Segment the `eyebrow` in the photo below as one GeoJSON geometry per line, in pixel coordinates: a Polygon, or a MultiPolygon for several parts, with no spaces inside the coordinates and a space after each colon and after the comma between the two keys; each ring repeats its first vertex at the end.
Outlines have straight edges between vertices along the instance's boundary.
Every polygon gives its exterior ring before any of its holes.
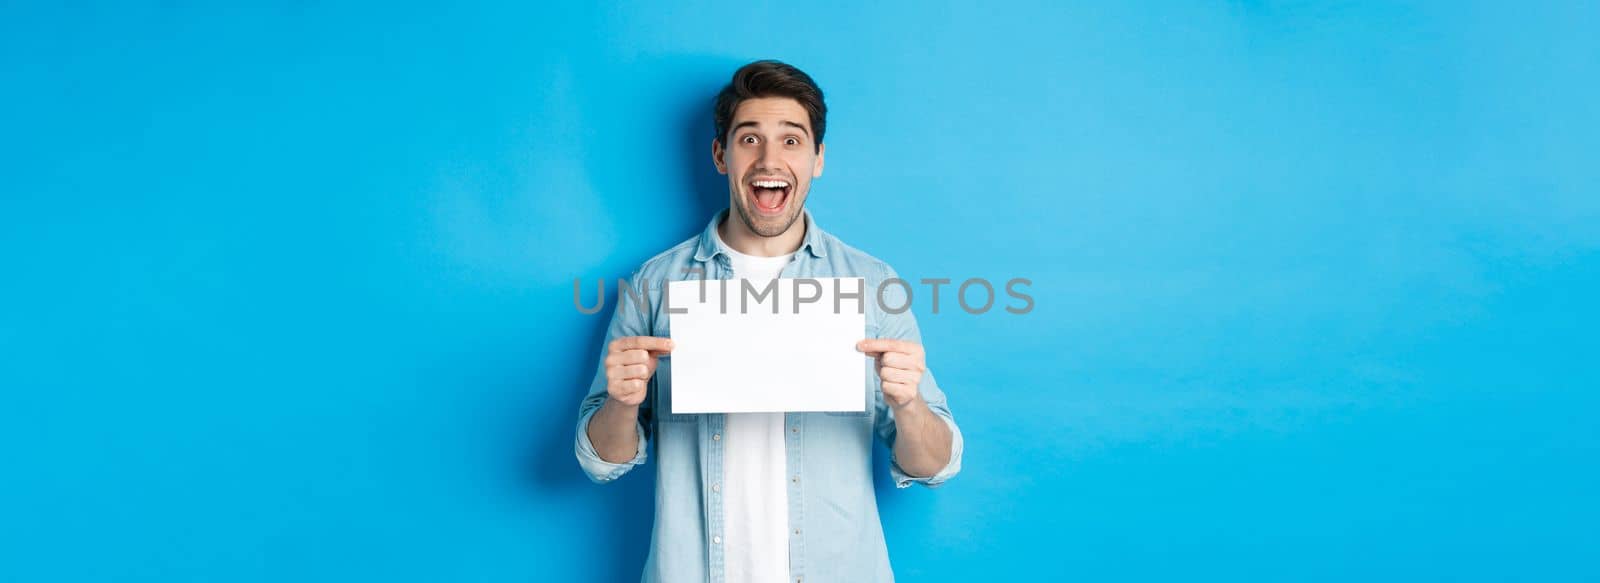
{"type": "MultiPolygon", "coordinates": [[[[806,126],[789,120],[781,120],[779,124],[797,128],[804,132],[808,138],[810,137],[809,130],[806,126]]],[[[758,122],[752,120],[748,120],[737,124],[730,130],[730,133],[735,133],[742,128],[749,126],[754,127],[759,126],[758,122]]]]}

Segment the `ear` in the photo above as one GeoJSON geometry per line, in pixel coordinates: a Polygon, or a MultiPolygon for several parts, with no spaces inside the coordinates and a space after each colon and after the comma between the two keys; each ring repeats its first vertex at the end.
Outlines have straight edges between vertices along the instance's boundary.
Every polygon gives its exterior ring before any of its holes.
{"type": "Polygon", "coordinates": [[[825,144],[819,144],[818,147],[817,158],[815,163],[812,177],[816,178],[822,175],[824,167],[824,156],[826,147],[825,144]]]}
{"type": "Polygon", "coordinates": [[[719,140],[713,138],[712,145],[712,153],[714,164],[719,174],[727,175],[727,168],[723,159],[724,151],[723,147],[719,140]]]}

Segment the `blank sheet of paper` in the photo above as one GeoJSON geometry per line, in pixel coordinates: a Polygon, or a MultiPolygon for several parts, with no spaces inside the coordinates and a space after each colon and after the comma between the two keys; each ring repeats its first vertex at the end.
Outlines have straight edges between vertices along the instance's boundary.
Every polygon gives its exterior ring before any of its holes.
{"type": "Polygon", "coordinates": [[[687,313],[669,313],[671,337],[675,346],[671,354],[672,413],[800,412],[805,411],[865,411],[866,357],[854,347],[865,335],[864,302],[869,301],[861,278],[805,278],[768,280],[697,280],[668,282],[667,307],[687,313]]]}

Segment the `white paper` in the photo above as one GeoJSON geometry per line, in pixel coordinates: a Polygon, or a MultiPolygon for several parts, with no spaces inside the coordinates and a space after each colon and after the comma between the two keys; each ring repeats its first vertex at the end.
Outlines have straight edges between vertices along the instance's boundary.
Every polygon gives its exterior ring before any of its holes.
{"type": "Polygon", "coordinates": [[[746,280],[689,280],[668,283],[668,308],[687,313],[669,313],[672,340],[671,367],[672,413],[800,412],[805,411],[865,411],[866,357],[854,347],[865,335],[864,309],[868,300],[862,278],[804,278],[747,281],[753,291],[745,291],[746,280]]]}

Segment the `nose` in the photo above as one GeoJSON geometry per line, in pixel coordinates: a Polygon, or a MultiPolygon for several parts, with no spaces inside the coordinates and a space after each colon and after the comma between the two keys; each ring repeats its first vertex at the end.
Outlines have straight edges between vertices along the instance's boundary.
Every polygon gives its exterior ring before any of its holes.
{"type": "Polygon", "coordinates": [[[778,149],[769,143],[764,143],[759,146],[759,150],[757,160],[757,169],[761,170],[774,169],[780,168],[778,153],[778,149]]]}

